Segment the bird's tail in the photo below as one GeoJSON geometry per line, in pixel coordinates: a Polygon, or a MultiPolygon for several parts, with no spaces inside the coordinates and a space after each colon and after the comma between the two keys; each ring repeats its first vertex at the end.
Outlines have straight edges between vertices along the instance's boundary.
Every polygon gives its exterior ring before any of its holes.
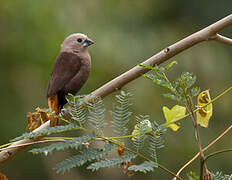
{"type": "MultiPolygon", "coordinates": [[[[57,115],[59,114],[59,110],[58,97],[56,93],[55,95],[48,97],[48,105],[51,111],[56,113],[54,114],[57,115]]],[[[51,115],[50,117],[49,115],[50,123],[50,127],[53,127],[57,125],[58,123],[58,119],[53,116],[55,115],[51,115]]]]}

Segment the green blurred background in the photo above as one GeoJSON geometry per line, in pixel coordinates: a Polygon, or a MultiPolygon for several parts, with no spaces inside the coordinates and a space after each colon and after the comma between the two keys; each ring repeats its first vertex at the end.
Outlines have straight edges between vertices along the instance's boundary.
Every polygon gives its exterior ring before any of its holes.
{"type": "MultiPolygon", "coordinates": [[[[74,32],[83,32],[96,42],[89,50],[92,57],[92,69],[90,77],[80,93],[87,94],[156,53],[167,46],[193,33],[231,13],[232,1],[228,0],[218,3],[207,0],[203,1],[169,0],[145,0],[141,1],[109,0],[92,0],[87,1],[75,0],[64,1],[58,0],[42,0],[38,1],[20,0],[8,1],[10,0],[1,1],[0,12],[0,54],[1,58],[0,73],[0,97],[1,101],[0,106],[1,121],[0,126],[0,144],[7,143],[11,139],[23,133],[27,124],[26,115],[28,111],[32,111],[38,106],[47,107],[46,89],[53,63],[59,51],[60,45],[65,37],[74,32]]],[[[197,83],[202,90],[210,89],[213,98],[232,84],[232,51],[230,46],[215,42],[204,42],[171,59],[180,62],[169,75],[174,78],[183,71],[188,71],[196,74],[198,78],[197,83]]],[[[67,153],[56,153],[51,156],[35,156],[25,151],[19,154],[13,159],[7,162],[0,170],[8,176],[9,180],[42,179],[48,180],[75,179],[128,179],[118,168],[104,170],[94,173],[81,168],[76,168],[64,175],[57,175],[52,169],[56,163],[67,157],[67,153]]],[[[171,170],[176,171],[197,152],[191,120],[182,121],[182,128],[175,133],[169,130],[165,137],[165,148],[159,151],[159,162],[171,170]]],[[[164,119],[161,109],[163,105],[170,107],[175,104],[162,96],[163,89],[155,86],[149,81],[142,77],[127,85],[124,89],[129,90],[134,94],[133,107],[134,114],[149,114],[153,120],[163,123],[164,119]]],[[[206,145],[228,126],[231,124],[231,111],[232,99],[231,93],[214,103],[214,114],[208,129],[200,128],[202,144],[206,145]]],[[[208,164],[209,169],[213,171],[221,170],[228,174],[232,173],[231,154],[227,153],[211,159],[208,164]]],[[[170,179],[171,177],[159,168],[152,173],[145,175],[137,174],[131,179],[138,179],[142,177],[146,179],[170,179]]],[[[209,152],[220,149],[231,147],[231,132],[214,146],[209,152]]],[[[108,110],[112,107],[111,102],[113,95],[106,97],[106,104],[108,110]]],[[[232,27],[223,30],[222,34],[232,37],[232,27]]],[[[198,172],[199,162],[197,161],[190,166],[192,170],[198,172]]],[[[187,169],[183,174],[187,173],[191,169],[187,169]]]]}

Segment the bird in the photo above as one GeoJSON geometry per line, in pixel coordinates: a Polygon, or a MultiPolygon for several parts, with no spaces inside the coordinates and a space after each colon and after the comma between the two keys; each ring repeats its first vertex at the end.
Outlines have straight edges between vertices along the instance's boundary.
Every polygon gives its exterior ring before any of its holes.
{"type": "MultiPolygon", "coordinates": [[[[67,102],[65,96],[70,93],[74,95],[78,92],[87,80],[89,76],[91,68],[91,58],[88,52],[88,47],[94,43],[94,41],[87,37],[87,35],[80,33],[75,33],[70,35],[65,39],[61,45],[60,51],[54,63],[50,79],[48,85],[47,92],[47,96],[49,109],[57,115],[60,113],[63,107],[67,102]]],[[[57,126],[58,122],[58,118],[50,117],[50,127],[57,126]]]]}

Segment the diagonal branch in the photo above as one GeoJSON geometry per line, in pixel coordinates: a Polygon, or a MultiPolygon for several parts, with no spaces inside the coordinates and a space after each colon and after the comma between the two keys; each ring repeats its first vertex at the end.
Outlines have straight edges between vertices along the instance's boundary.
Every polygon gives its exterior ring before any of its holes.
{"type": "MultiPolygon", "coordinates": [[[[227,27],[232,25],[232,14],[226,17],[207,27],[187,37],[164,49],[158,53],[143,62],[144,65],[152,65],[152,66],[160,64],[166,61],[172,57],[189,48],[201,42],[214,39],[218,41],[218,38],[215,38],[218,32],[227,27]]],[[[91,97],[99,96],[103,98],[104,97],[121,88],[128,83],[136,79],[142,75],[149,71],[149,70],[139,66],[135,66],[135,67],[126,72],[112,80],[96,90],[91,93],[92,94],[85,97],[87,101],[91,99],[91,97]]],[[[0,166],[17,154],[19,151],[23,150],[24,147],[19,146],[14,148],[10,150],[0,151],[0,166]]],[[[38,140],[32,140],[26,139],[24,140],[18,141],[12,144],[10,147],[17,145],[33,142],[38,140]]],[[[39,131],[48,127],[50,122],[48,121],[35,130],[33,131],[39,131]]]]}

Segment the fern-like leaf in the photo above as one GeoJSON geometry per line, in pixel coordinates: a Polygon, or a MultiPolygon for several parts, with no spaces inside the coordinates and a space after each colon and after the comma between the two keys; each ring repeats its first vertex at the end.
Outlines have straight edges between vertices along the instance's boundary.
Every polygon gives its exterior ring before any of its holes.
{"type": "Polygon", "coordinates": [[[131,161],[132,158],[133,160],[136,156],[135,154],[130,152],[126,152],[125,155],[117,158],[107,159],[108,160],[103,160],[93,163],[89,166],[88,165],[87,169],[91,169],[92,171],[96,171],[100,168],[111,167],[115,166],[127,160],[127,161],[131,161]]]}
{"type": "Polygon", "coordinates": [[[155,162],[157,162],[157,158],[156,145],[156,138],[153,136],[149,136],[149,144],[148,148],[149,154],[151,158],[155,159],[155,162]]]}
{"type": "Polygon", "coordinates": [[[112,114],[113,119],[112,123],[113,127],[113,130],[116,136],[122,136],[126,135],[128,130],[126,126],[128,123],[130,119],[132,112],[130,112],[130,105],[131,107],[130,99],[132,95],[129,93],[122,91],[121,92],[119,95],[116,95],[116,100],[118,103],[118,105],[115,105],[111,114],[112,114]]]}
{"type": "Polygon", "coordinates": [[[75,96],[71,94],[68,94],[66,97],[66,98],[68,102],[68,105],[67,103],[66,107],[68,110],[71,116],[71,120],[75,121],[73,122],[78,122],[78,124],[82,125],[86,122],[87,118],[87,107],[85,106],[83,106],[83,97],[85,96],[79,96],[81,95],[75,96]]]}
{"type": "Polygon", "coordinates": [[[101,98],[100,97],[96,97],[98,98],[95,98],[92,102],[88,103],[89,117],[88,115],[89,122],[92,127],[97,129],[98,131],[102,131],[104,127],[104,111],[105,111],[103,102],[101,98]]]}
{"type": "Polygon", "coordinates": [[[105,145],[105,149],[89,149],[81,151],[80,154],[74,156],[67,159],[56,165],[55,169],[57,173],[61,173],[63,174],[71,169],[75,167],[77,167],[81,166],[87,162],[90,162],[94,160],[99,160],[108,154],[109,152],[114,146],[112,143],[109,143],[105,145]]]}
{"type": "Polygon", "coordinates": [[[180,80],[181,78],[182,83],[184,83],[184,86],[187,88],[191,88],[189,87],[193,86],[196,81],[196,76],[192,75],[192,73],[187,72],[183,72],[181,75],[180,80]]]}
{"type": "Polygon", "coordinates": [[[144,161],[144,162],[138,165],[133,165],[128,168],[128,170],[129,170],[137,172],[137,171],[145,173],[155,170],[153,169],[158,167],[158,166],[157,164],[151,161],[144,161]]]}
{"type": "Polygon", "coordinates": [[[179,102],[181,102],[181,96],[170,93],[167,93],[163,94],[163,96],[172,100],[179,102]]]}
{"type": "Polygon", "coordinates": [[[230,176],[231,175],[226,175],[221,172],[215,172],[217,173],[213,173],[211,174],[213,179],[216,180],[229,180],[230,176]]]}
{"type": "Polygon", "coordinates": [[[146,133],[150,132],[151,130],[152,132],[152,127],[150,122],[149,119],[150,117],[146,115],[145,116],[141,115],[137,116],[136,115],[136,119],[138,123],[136,124],[134,129],[132,133],[133,137],[132,139],[135,149],[136,147],[137,153],[141,148],[142,146],[143,148],[144,142],[147,136],[146,133]]]}
{"type": "Polygon", "coordinates": [[[157,159],[157,151],[155,151],[159,148],[165,147],[164,146],[164,141],[162,137],[163,134],[166,130],[166,128],[160,127],[155,121],[151,123],[152,127],[152,132],[151,130],[150,135],[148,139],[148,152],[150,156],[150,157],[154,159],[156,163],[158,162],[157,159]]]}
{"type": "Polygon", "coordinates": [[[65,132],[75,130],[82,129],[79,125],[75,124],[68,124],[68,125],[52,127],[49,127],[40,131],[36,132],[33,132],[25,133],[22,135],[10,141],[16,141],[24,139],[33,139],[38,137],[45,136],[57,133],[65,132]]]}
{"type": "Polygon", "coordinates": [[[59,151],[60,150],[64,150],[70,148],[75,149],[77,150],[82,148],[82,144],[91,140],[91,139],[96,136],[94,134],[90,134],[90,135],[74,138],[71,140],[66,140],[63,142],[59,142],[51,144],[51,145],[40,148],[35,148],[29,151],[30,152],[34,154],[38,154],[42,153],[46,155],[47,155],[55,150],[59,151]]]}

